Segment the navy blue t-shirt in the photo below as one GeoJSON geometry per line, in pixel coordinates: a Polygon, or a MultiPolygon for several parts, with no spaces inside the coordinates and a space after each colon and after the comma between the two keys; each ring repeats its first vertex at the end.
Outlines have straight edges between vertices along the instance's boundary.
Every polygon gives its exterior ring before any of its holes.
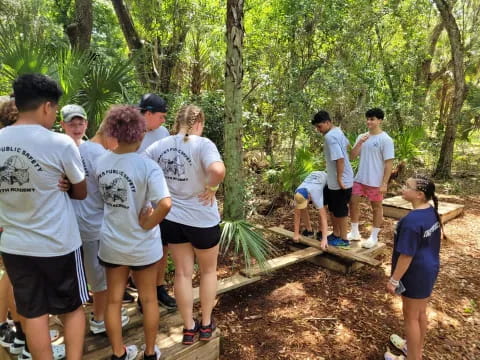
{"type": "Polygon", "coordinates": [[[425,209],[417,209],[413,210],[398,222],[394,237],[394,250],[392,256],[392,275],[396,266],[400,254],[402,254],[413,257],[411,264],[401,280],[406,289],[402,295],[407,297],[420,299],[430,297],[439,271],[440,262],[439,255],[440,249],[441,229],[433,207],[425,209]]]}

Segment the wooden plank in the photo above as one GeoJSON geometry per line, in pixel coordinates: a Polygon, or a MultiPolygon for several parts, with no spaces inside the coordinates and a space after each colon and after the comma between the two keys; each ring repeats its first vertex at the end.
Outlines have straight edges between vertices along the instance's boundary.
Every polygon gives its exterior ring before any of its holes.
{"type": "MultiPolygon", "coordinates": [[[[380,265],[382,263],[380,261],[370,257],[359,254],[353,249],[344,249],[336,247],[330,246],[323,252],[332,254],[341,257],[361,262],[369,265],[376,266],[380,265]]],[[[293,239],[293,232],[287,230],[283,228],[277,227],[271,227],[264,230],[267,230],[293,239]]],[[[300,243],[313,247],[320,249],[320,241],[309,238],[304,236],[300,236],[300,243]]]]}
{"type": "MultiPolygon", "coordinates": [[[[412,209],[411,203],[405,200],[400,196],[394,196],[396,197],[388,198],[383,200],[383,210],[384,216],[400,219],[409,213],[412,209]]],[[[454,218],[460,215],[463,211],[465,205],[451,203],[440,201],[438,210],[443,223],[445,223],[454,218]]]]}
{"type": "MultiPolygon", "coordinates": [[[[218,280],[217,285],[217,295],[236,289],[240,287],[248,285],[257,281],[261,279],[259,276],[247,277],[238,273],[228,278],[218,280]]],[[[199,302],[199,287],[193,289],[194,293],[194,302],[199,302]]]]}
{"type": "Polygon", "coordinates": [[[249,277],[256,276],[270,272],[305,260],[320,254],[323,252],[317,248],[307,247],[307,248],[300,250],[294,252],[283,256],[268,260],[265,268],[262,268],[257,265],[247,269],[241,271],[241,273],[249,277]]]}

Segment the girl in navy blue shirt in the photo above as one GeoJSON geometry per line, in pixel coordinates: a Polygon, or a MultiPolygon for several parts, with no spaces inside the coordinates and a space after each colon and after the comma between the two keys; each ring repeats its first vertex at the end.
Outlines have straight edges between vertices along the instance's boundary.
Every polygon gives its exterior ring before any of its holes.
{"type": "MultiPolygon", "coordinates": [[[[408,359],[420,360],[422,357],[423,345],[427,328],[427,321],[426,308],[438,275],[440,262],[439,257],[442,225],[438,210],[438,200],[435,194],[435,185],[429,178],[422,176],[416,176],[407,180],[403,190],[402,197],[412,203],[413,210],[398,222],[394,237],[394,245],[392,257],[392,275],[387,284],[387,291],[393,294],[401,287],[406,341],[395,334],[390,337],[393,344],[407,355],[407,343],[408,345],[408,359]],[[430,206],[429,200],[433,200],[434,207],[430,206]]],[[[403,355],[398,357],[388,352],[384,354],[386,360],[404,359],[403,355]]]]}

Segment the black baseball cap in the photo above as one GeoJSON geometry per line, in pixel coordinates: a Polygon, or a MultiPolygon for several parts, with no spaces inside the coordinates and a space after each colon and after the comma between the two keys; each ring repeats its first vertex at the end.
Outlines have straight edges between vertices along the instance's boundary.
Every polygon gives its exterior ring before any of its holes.
{"type": "Polygon", "coordinates": [[[158,112],[167,113],[168,107],[167,109],[167,104],[165,100],[159,96],[151,93],[150,93],[143,95],[138,106],[142,112],[143,111],[158,112]]]}

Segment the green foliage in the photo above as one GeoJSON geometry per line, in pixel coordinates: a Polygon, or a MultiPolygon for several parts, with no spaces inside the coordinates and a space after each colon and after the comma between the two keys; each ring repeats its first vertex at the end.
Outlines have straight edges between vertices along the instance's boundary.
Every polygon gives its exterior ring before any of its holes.
{"type": "Polygon", "coordinates": [[[393,132],[392,136],[394,140],[395,150],[395,154],[396,158],[400,161],[404,161],[409,162],[413,160],[418,156],[419,152],[419,148],[423,140],[425,139],[426,133],[423,127],[409,127],[401,131],[393,132]]]}
{"type": "Polygon", "coordinates": [[[277,250],[273,244],[263,237],[263,235],[256,231],[251,224],[244,220],[238,220],[234,221],[226,221],[222,222],[222,232],[220,242],[221,250],[225,255],[228,251],[232,251],[236,255],[243,254],[246,269],[252,266],[252,260],[255,259],[259,266],[263,269],[265,269],[268,258],[275,254],[277,250]]]}
{"type": "Polygon", "coordinates": [[[301,147],[296,150],[295,157],[293,164],[288,162],[284,162],[279,169],[270,169],[265,172],[266,181],[278,187],[278,190],[283,192],[292,193],[301,182],[313,171],[320,170],[321,168],[321,161],[318,156],[313,154],[305,147],[301,147]]]}

